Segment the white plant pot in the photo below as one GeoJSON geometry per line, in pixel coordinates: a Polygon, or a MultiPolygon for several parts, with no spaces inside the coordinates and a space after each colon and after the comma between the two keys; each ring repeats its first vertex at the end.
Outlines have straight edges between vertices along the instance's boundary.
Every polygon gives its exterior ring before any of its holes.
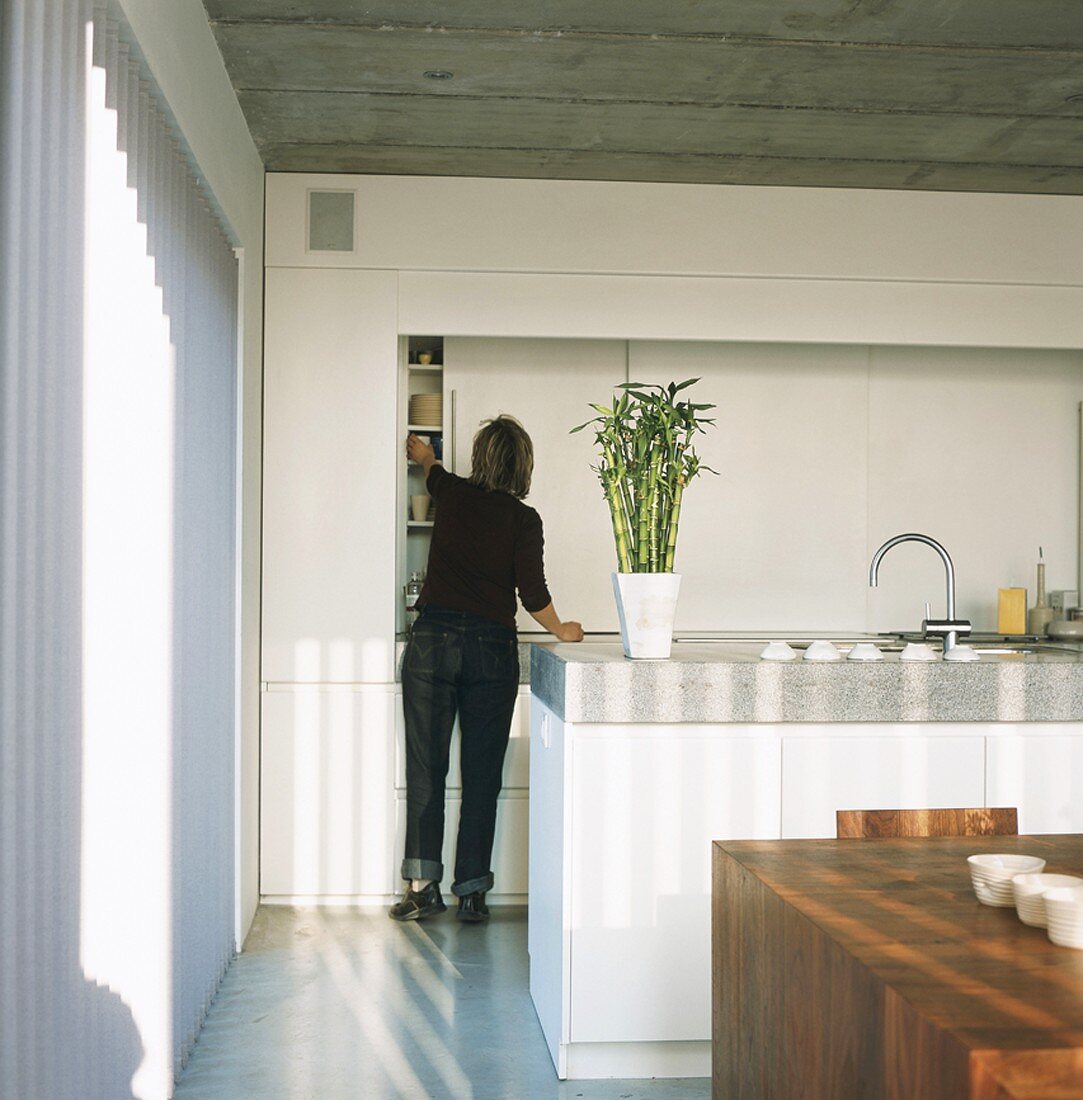
{"type": "Polygon", "coordinates": [[[673,629],[681,576],[673,573],[612,573],[612,579],[619,617],[625,656],[634,659],[664,660],[670,657],[673,629]]]}

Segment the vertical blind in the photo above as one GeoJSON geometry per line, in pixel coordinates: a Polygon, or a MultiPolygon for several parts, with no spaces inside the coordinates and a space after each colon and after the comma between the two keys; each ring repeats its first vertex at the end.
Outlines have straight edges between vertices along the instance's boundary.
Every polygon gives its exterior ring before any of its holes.
{"type": "Polygon", "coordinates": [[[237,266],[228,233],[118,8],[89,0],[0,0],[0,612],[0,1005],[0,1097],[169,1096],[233,950],[233,840],[237,266]]]}

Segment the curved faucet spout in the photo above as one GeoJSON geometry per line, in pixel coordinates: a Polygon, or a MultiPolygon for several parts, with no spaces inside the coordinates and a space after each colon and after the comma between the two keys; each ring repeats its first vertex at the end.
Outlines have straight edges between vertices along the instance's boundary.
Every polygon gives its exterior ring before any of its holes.
{"type": "Polygon", "coordinates": [[[952,626],[965,627],[965,631],[969,631],[969,624],[958,623],[956,619],[955,596],[955,574],[952,560],[943,545],[929,536],[918,533],[904,533],[887,540],[874,554],[870,564],[869,579],[870,587],[878,587],[878,574],[880,563],[887,551],[902,542],[919,542],[931,547],[940,557],[945,567],[946,579],[946,620],[944,624],[937,624],[944,636],[944,653],[948,652],[956,645],[959,629],[951,629],[952,626]]]}

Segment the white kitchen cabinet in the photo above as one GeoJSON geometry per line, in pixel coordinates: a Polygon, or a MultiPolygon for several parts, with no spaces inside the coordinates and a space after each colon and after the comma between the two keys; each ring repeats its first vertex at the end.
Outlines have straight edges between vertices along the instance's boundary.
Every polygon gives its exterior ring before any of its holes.
{"type": "Polygon", "coordinates": [[[261,843],[261,894],[275,896],[386,895],[399,889],[398,867],[401,855],[395,844],[394,712],[398,699],[391,684],[384,688],[359,689],[302,687],[262,692],[261,843]]]}
{"type": "Polygon", "coordinates": [[[701,1076],[710,1071],[710,842],[725,837],[777,838],[781,809],[780,740],[769,731],[764,737],[755,726],[597,725],[565,723],[536,698],[532,700],[531,766],[530,989],[559,1077],[701,1076]]]}
{"type": "Polygon", "coordinates": [[[1007,734],[988,738],[987,762],[987,805],[1017,807],[1019,811],[1019,829],[1021,833],[1081,833],[1083,827],[1083,726],[1055,724],[1048,735],[1035,732],[1043,727],[1031,725],[1028,732],[1017,735],[1007,734]]]}
{"type": "MultiPolygon", "coordinates": [[[[918,733],[931,727],[886,724],[837,728],[846,736],[786,736],[782,747],[782,837],[787,838],[830,838],[836,835],[835,813],[838,809],[925,808],[985,806],[984,758],[985,746],[984,728],[978,727],[972,735],[949,733],[918,733]]],[[[965,730],[966,726],[951,726],[952,730],[965,730]]]]}
{"type": "MultiPolygon", "coordinates": [[[[482,421],[504,412],[517,417],[532,437],[536,467],[527,503],[539,511],[544,525],[546,574],[555,605],[562,618],[581,621],[587,630],[610,631],[618,629],[610,575],[615,566],[611,521],[599,482],[590,467],[597,462],[592,431],[569,435],[571,429],[595,416],[590,403],[608,404],[615,386],[626,381],[626,346],[623,341],[533,340],[446,338],[444,344],[445,423],[448,419],[453,471],[464,475],[469,472],[472,440],[482,421]]],[[[537,630],[534,621],[520,609],[520,629],[537,630]]]]}
{"type": "Polygon", "coordinates": [[[868,557],[866,549],[867,349],[824,345],[763,344],[631,341],[628,367],[634,380],[662,384],[700,379],[680,397],[717,406],[703,415],[716,420],[694,443],[704,463],[721,474],[703,473],[691,484],[683,499],[675,566],[683,578],[675,626],[680,630],[792,631],[796,623],[811,623],[825,633],[864,630],[868,557]]]}
{"type": "Polygon", "coordinates": [[[658,737],[621,738],[617,728],[583,728],[575,734],[572,784],[571,901],[570,1041],[587,1043],[710,1040],[710,965],[701,951],[690,951],[687,945],[710,943],[710,841],[730,837],[769,838],[777,836],[779,816],[779,741],[690,727],[663,730],[658,737]]]}
{"type": "Polygon", "coordinates": [[[266,682],[380,683],[393,681],[396,601],[396,492],[402,448],[397,421],[398,336],[395,330],[397,274],[383,271],[268,269],[266,279],[264,413],[262,679],[266,682]]]}

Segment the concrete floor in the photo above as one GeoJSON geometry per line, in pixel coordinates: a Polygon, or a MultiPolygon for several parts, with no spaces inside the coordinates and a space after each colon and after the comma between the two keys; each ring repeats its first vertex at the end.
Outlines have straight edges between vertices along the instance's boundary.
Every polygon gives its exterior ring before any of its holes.
{"type": "Polygon", "coordinates": [[[180,1100],[337,1100],[342,1097],[387,1100],[691,1100],[710,1096],[708,1079],[558,1082],[529,996],[525,908],[495,907],[489,925],[461,925],[448,913],[420,924],[395,924],[383,909],[260,908],[243,951],[229,969],[175,1095],[180,1100]]]}

